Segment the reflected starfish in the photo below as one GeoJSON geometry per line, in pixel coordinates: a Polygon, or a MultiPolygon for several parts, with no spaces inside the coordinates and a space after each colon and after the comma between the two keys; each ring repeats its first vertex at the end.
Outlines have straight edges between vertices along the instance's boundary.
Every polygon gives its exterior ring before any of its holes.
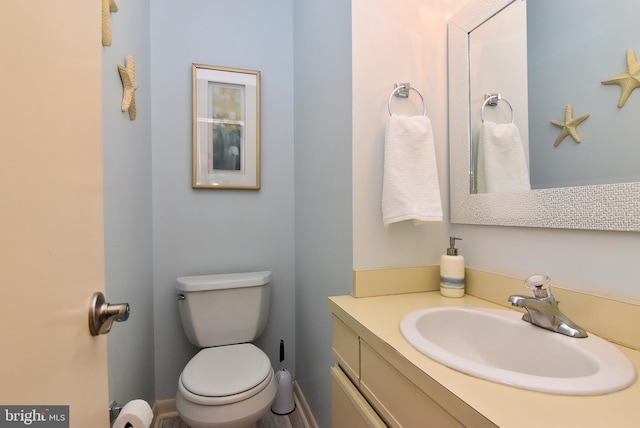
{"type": "Polygon", "coordinates": [[[557,147],[563,140],[567,135],[571,135],[576,142],[581,144],[581,138],[578,134],[576,129],[578,124],[579,124],[588,118],[590,114],[585,114],[577,118],[573,118],[572,106],[567,104],[565,111],[565,121],[551,120],[551,123],[562,128],[561,131],[554,144],[557,147]]]}
{"type": "Polygon", "coordinates": [[[118,65],[119,72],[123,86],[123,95],[121,107],[121,111],[128,111],[129,113],[130,120],[135,120],[136,114],[135,89],[136,91],[138,89],[138,85],[135,81],[135,67],[133,57],[130,55],[126,57],[126,66],[118,65]]]}
{"type": "Polygon", "coordinates": [[[611,78],[602,81],[601,83],[606,85],[615,84],[620,85],[622,92],[619,101],[617,105],[619,108],[623,107],[633,90],[640,87],[640,65],[637,60],[634,52],[632,49],[628,49],[626,53],[627,61],[627,68],[626,72],[611,78]]]}

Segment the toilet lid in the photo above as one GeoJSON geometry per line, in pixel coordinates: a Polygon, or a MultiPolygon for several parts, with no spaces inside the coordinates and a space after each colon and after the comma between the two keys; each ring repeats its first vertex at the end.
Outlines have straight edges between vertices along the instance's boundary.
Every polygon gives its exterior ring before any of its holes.
{"type": "Polygon", "coordinates": [[[183,371],[181,377],[184,387],[193,394],[210,397],[220,397],[238,394],[255,387],[267,377],[272,369],[269,358],[258,348],[251,344],[237,344],[203,349],[189,362],[183,371]]]}

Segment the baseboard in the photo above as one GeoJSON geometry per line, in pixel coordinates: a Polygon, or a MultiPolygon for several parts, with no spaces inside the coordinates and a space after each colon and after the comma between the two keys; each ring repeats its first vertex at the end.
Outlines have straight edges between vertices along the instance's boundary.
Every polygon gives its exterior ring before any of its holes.
{"type": "Polygon", "coordinates": [[[294,401],[299,412],[300,417],[305,428],[319,428],[317,423],[300,387],[296,380],[293,383],[293,389],[294,401]]]}
{"type": "Polygon", "coordinates": [[[156,400],[153,407],[154,409],[154,418],[150,428],[160,428],[162,419],[178,417],[179,415],[176,406],[175,399],[166,399],[164,400],[156,400]]]}

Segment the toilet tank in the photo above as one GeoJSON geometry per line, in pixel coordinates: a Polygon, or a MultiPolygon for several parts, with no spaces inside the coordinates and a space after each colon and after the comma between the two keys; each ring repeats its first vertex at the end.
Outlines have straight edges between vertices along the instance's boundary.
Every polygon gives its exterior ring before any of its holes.
{"type": "Polygon", "coordinates": [[[190,342],[201,348],[240,343],[251,342],[262,334],[267,322],[269,310],[271,271],[179,277],[176,284],[179,312],[183,328],[190,342]]]}

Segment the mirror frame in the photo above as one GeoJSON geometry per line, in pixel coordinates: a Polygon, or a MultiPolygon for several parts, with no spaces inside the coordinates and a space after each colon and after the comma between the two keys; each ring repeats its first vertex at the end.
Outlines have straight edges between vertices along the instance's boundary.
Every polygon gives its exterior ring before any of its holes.
{"type": "Polygon", "coordinates": [[[450,19],[448,27],[449,93],[449,131],[451,223],[467,224],[596,230],[631,231],[640,231],[640,182],[541,189],[513,193],[473,194],[471,186],[473,175],[471,147],[470,108],[469,90],[470,82],[469,33],[512,2],[522,0],[472,0],[450,19]]]}

